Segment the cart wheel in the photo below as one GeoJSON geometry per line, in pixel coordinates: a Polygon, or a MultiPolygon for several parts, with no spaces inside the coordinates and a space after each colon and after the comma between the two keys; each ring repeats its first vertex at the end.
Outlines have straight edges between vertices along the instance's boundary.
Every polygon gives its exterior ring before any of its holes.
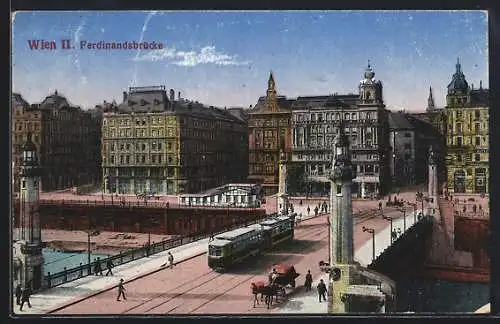
{"type": "Polygon", "coordinates": [[[296,282],[294,279],[291,283],[291,287],[294,288],[296,287],[296,282]]]}

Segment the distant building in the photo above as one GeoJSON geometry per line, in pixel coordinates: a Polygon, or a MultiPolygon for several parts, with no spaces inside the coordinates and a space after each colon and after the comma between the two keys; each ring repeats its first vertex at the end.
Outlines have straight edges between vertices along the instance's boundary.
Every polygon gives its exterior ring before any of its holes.
{"type": "Polygon", "coordinates": [[[262,197],[261,192],[262,187],[258,184],[234,184],[230,183],[216,188],[210,189],[201,193],[180,195],[179,200],[180,205],[191,206],[234,207],[244,207],[249,208],[256,207],[260,207],[262,197]]]}
{"type": "Polygon", "coordinates": [[[99,151],[99,141],[100,117],[92,112],[70,105],[66,98],[62,96],[56,91],[51,95],[47,96],[41,103],[30,105],[18,94],[12,94],[13,136],[12,140],[13,150],[13,170],[14,192],[17,192],[20,152],[19,148],[21,143],[27,139],[28,132],[33,134],[32,140],[39,153],[42,170],[41,189],[45,191],[59,190],[82,185],[95,184],[99,182],[99,151]]]}
{"type": "Polygon", "coordinates": [[[265,195],[272,195],[278,193],[279,173],[278,163],[280,156],[280,151],[285,152],[288,161],[291,153],[291,112],[290,108],[292,101],[283,96],[278,96],[273,73],[271,72],[269,77],[268,84],[267,93],[265,97],[260,97],[256,105],[249,111],[248,126],[248,165],[249,169],[248,180],[252,182],[262,184],[265,195]]]}
{"type": "Polygon", "coordinates": [[[352,187],[354,195],[358,197],[368,197],[383,194],[389,189],[391,182],[389,168],[390,151],[388,113],[384,105],[381,81],[375,79],[375,73],[369,64],[364,74],[364,78],[359,85],[359,94],[299,97],[292,103],[292,162],[295,168],[303,169],[309,191],[326,193],[329,189],[329,181],[327,177],[331,165],[332,153],[332,148],[339,134],[340,121],[343,120],[346,126],[345,131],[349,139],[353,164],[357,171],[352,187]]]}
{"type": "Polygon", "coordinates": [[[390,169],[394,185],[398,187],[423,183],[427,181],[428,173],[428,162],[429,147],[432,146],[437,158],[439,180],[444,181],[444,142],[441,133],[429,122],[420,119],[420,116],[415,117],[414,114],[401,112],[392,112],[389,114],[390,136],[391,145],[394,149],[390,162],[390,169]]]}
{"type": "Polygon", "coordinates": [[[477,89],[467,83],[459,61],[456,62],[456,70],[447,88],[445,113],[446,117],[446,144],[447,154],[446,158],[447,180],[447,188],[450,193],[489,193],[489,163],[489,90],[482,87],[482,81],[477,89]]]}
{"type": "Polygon", "coordinates": [[[175,99],[175,92],[171,89],[168,95],[164,86],[154,87],[131,87],[128,92],[123,92],[123,103],[107,108],[104,112],[102,128],[102,168],[105,192],[125,194],[151,192],[175,195],[202,191],[232,181],[241,181],[246,177],[247,127],[246,121],[225,110],[179,98],[175,99]]]}

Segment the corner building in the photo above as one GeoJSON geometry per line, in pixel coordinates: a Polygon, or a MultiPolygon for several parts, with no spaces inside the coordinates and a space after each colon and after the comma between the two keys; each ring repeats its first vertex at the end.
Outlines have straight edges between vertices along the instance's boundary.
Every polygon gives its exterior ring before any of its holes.
{"type": "Polygon", "coordinates": [[[265,97],[260,97],[256,105],[249,111],[248,118],[248,167],[249,169],[248,180],[254,183],[261,184],[265,195],[272,195],[278,193],[279,179],[279,167],[280,151],[284,152],[286,161],[290,159],[291,149],[291,103],[294,101],[288,99],[284,96],[278,96],[273,73],[271,71],[268,81],[267,93],[265,97]]]}
{"type": "Polygon", "coordinates": [[[153,87],[131,87],[128,92],[123,92],[123,103],[104,111],[102,129],[102,165],[104,193],[137,194],[147,192],[175,195],[185,193],[195,193],[233,181],[242,181],[246,176],[247,126],[245,120],[226,110],[204,105],[181,98],[179,93],[176,101],[172,88],[168,96],[164,86],[153,87]]]}
{"type": "Polygon", "coordinates": [[[12,94],[12,144],[13,152],[12,161],[14,194],[19,191],[19,169],[21,152],[20,148],[22,143],[28,139],[28,134],[32,134],[32,140],[39,156],[42,169],[40,189],[44,191],[60,190],[75,186],[94,184],[99,183],[99,154],[100,116],[92,110],[85,110],[70,104],[66,98],[56,91],[47,97],[41,103],[29,105],[20,94],[12,94]]]}
{"type": "Polygon", "coordinates": [[[292,103],[292,164],[298,164],[304,171],[305,179],[313,192],[328,192],[329,188],[328,172],[331,166],[333,145],[337,141],[340,134],[340,124],[342,120],[345,126],[345,133],[349,140],[353,165],[356,169],[356,176],[353,180],[352,190],[356,197],[368,197],[383,194],[389,189],[391,181],[390,177],[389,162],[391,151],[389,140],[388,112],[385,108],[382,93],[382,82],[375,79],[375,73],[369,64],[359,85],[359,94],[299,97],[292,103]]]}
{"type": "Polygon", "coordinates": [[[478,90],[467,83],[459,60],[457,60],[456,70],[448,87],[447,91],[445,112],[446,120],[446,149],[447,189],[449,193],[476,193],[481,194],[489,192],[488,186],[489,172],[489,90],[482,87],[482,81],[478,90]]]}

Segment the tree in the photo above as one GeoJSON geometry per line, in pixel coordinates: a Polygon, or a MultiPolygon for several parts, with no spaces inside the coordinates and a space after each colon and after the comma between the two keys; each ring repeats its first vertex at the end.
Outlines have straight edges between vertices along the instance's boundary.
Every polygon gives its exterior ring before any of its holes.
{"type": "Polygon", "coordinates": [[[305,165],[296,163],[292,163],[288,166],[287,175],[287,189],[288,193],[304,193],[307,189],[307,185],[305,173],[305,165]]]}

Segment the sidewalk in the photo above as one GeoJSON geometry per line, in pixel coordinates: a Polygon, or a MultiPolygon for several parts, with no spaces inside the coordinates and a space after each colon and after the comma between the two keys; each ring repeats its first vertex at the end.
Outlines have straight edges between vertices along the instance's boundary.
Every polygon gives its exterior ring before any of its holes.
{"type": "MultiPolygon", "coordinates": [[[[118,284],[120,278],[124,278],[125,282],[148,274],[153,271],[160,269],[161,265],[167,262],[167,253],[170,251],[174,257],[174,263],[178,263],[207,252],[208,238],[155,254],[149,257],[136,260],[113,268],[113,276],[99,276],[91,275],[38,293],[31,296],[30,301],[33,308],[29,308],[26,304],[23,307],[23,311],[19,311],[19,306],[15,305],[14,314],[44,314],[54,309],[62,306],[73,301],[82,299],[86,297],[100,292],[108,288],[112,288],[118,284]]],[[[107,270],[103,270],[104,275],[107,270]]]]}
{"type": "MultiPolygon", "coordinates": [[[[328,302],[319,303],[316,287],[320,280],[323,279],[326,284],[329,279],[326,273],[316,277],[313,281],[312,289],[309,293],[302,290],[298,293],[290,296],[286,302],[280,307],[275,310],[274,313],[303,314],[326,314],[328,310],[328,302]]],[[[369,240],[355,251],[354,259],[363,266],[365,266],[371,262],[372,254],[372,241],[369,240]]],[[[376,256],[379,256],[390,244],[390,225],[388,221],[387,227],[383,230],[375,234],[376,252],[376,256]]],[[[400,227],[403,231],[403,217],[393,220],[393,229],[400,227]]],[[[407,231],[414,223],[413,214],[406,216],[407,231]]],[[[421,210],[417,210],[417,216],[420,211],[421,210]]]]}

